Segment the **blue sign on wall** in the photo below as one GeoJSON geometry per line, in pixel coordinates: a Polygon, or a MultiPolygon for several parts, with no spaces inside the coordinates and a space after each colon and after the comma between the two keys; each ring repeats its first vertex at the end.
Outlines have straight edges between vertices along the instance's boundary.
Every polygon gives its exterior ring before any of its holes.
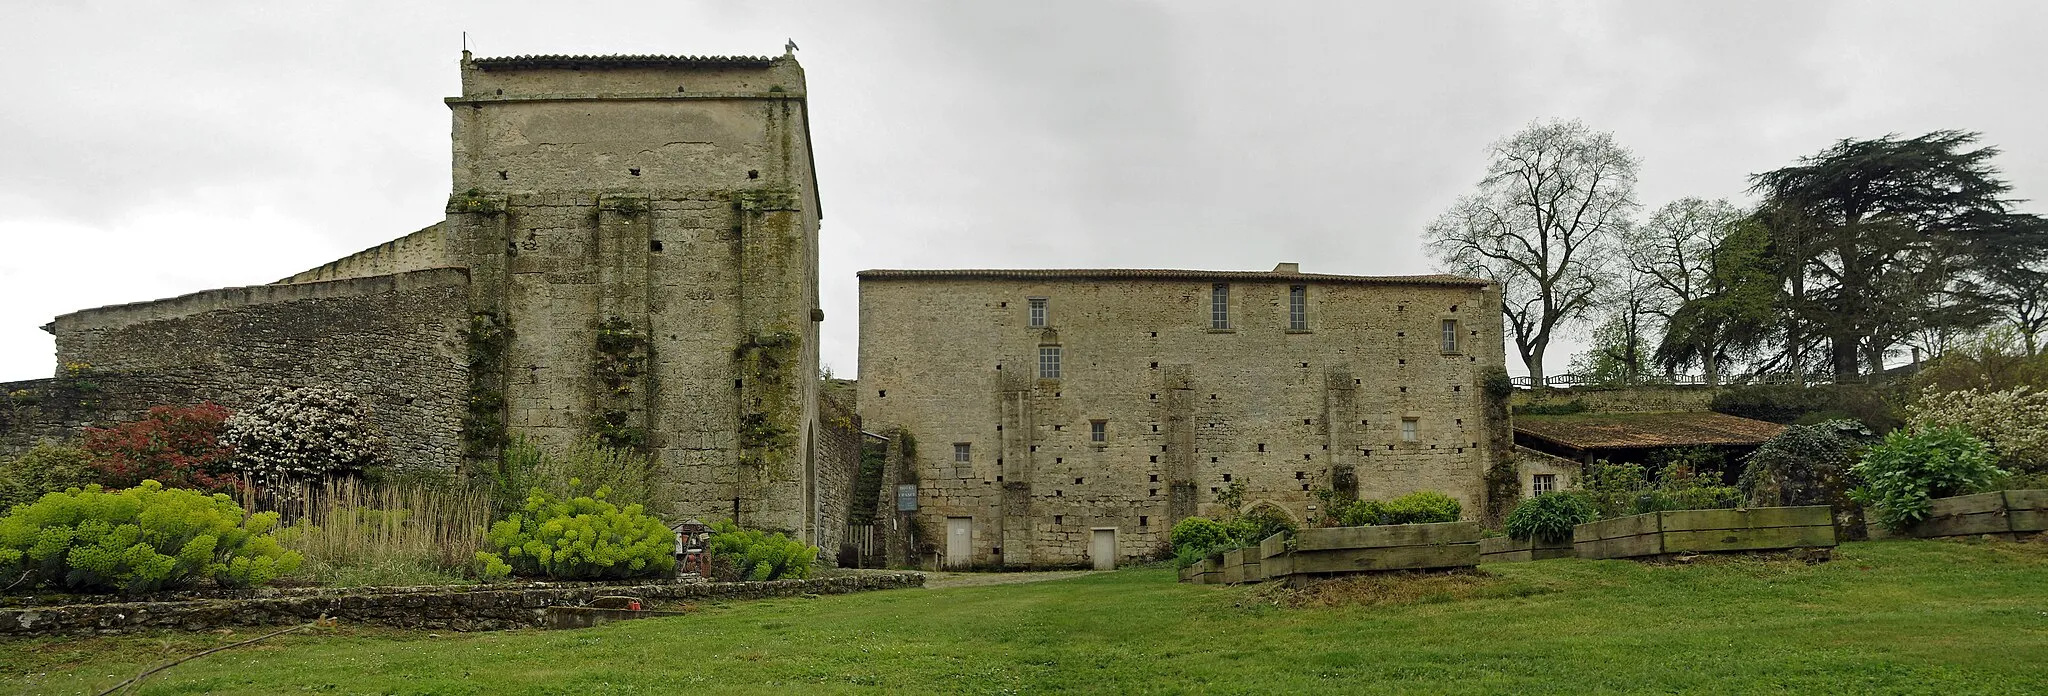
{"type": "Polygon", "coordinates": [[[896,509],[900,512],[910,512],[918,510],[918,484],[899,484],[896,488],[896,509]]]}

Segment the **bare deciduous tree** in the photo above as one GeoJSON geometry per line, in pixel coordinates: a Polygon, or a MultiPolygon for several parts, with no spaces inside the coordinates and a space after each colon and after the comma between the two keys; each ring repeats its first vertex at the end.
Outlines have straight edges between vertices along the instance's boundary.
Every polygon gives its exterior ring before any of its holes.
{"type": "Polygon", "coordinates": [[[1543,356],[1557,327],[1587,313],[1601,284],[1601,266],[1637,206],[1634,197],[1637,159],[1607,132],[1594,132],[1578,121],[1538,121],[1491,146],[1487,173],[1475,192],[1463,197],[1429,226],[1426,236],[1429,249],[1446,271],[1493,279],[1503,287],[1505,320],[1535,385],[1544,383],[1543,356]]]}
{"type": "MultiPolygon", "coordinates": [[[[1724,199],[1707,200],[1688,196],[1659,207],[1642,224],[1625,227],[1620,235],[1623,266],[1647,283],[1639,309],[1658,318],[1656,325],[1645,330],[1664,331],[1679,308],[1703,298],[1709,293],[1714,251],[1746,213],[1724,199]]],[[[1676,365],[1666,364],[1667,373],[1676,371],[1676,365]]]]}

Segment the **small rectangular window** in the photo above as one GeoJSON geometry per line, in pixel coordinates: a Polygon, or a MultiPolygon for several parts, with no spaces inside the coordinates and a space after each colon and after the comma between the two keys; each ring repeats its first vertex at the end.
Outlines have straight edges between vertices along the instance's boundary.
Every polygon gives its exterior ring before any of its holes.
{"type": "Polygon", "coordinates": [[[1090,434],[1091,441],[1096,442],[1106,442],[1106,428],[1107,422],[1103,420],[1091,421],[1090,434]]]}
{"type": "Polygon", "coordinates": [[[1289,309],[1289,330],[1302,331],[1308,330],[1308,323],[1306,309],[1306,285],[1295,285],[1290,288],[1289,309]]]}
{"type": "Polygon", "coordinates": [[[1446,319],[1441,321],[1441,352],[1446,353],[1458,353],[1458,321],[1451,319],[1446,319]]]}
{"type": "Polygon", "coordinates": [[[1039,379],[1061,379],[1061,346],[1041,346],[1039,352],[1039,379]]]}
{"type": "Polygon", "coordinates": [[[1049,300],[1045,298],[1032,298],[1028,299],[1029,307],[1029,327],[1043,327],[1048,326],[1049,314],[1049,300]]]}
{"type": "Polygon", "coordinates": [[[958,463],[964,463],[971,462],[971,443],[954,443],[954,461],[958,463]]]}
{"type": "Polygon", "coordinates": [[[1212,312],[1212,329],[1229,329],[1229,285],[1224,283],[1217,283],[1212,286],[1212,300],[1211,304],[1212,312]]]}
{"type": "Polygon", "coordinates": [[[1418,438],[1418,419],[1412,418],[1405,418],[1401,420],[1400,434],[1402,441],[1416,441],[1418,438]]]}
{"type": "Polygon", "coordinates": [[[1531,489],[1534,494],[1540,494],[1552,492],[1556,490],[1556,474],[1533,474],[1531,489]]]}

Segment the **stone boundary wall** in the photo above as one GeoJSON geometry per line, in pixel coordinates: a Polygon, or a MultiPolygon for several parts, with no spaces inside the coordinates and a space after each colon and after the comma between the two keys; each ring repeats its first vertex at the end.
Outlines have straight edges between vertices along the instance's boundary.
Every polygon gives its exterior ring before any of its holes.
{"type": "Polygon", "coordinates": [[[33,403],[7,396],[7,415],[0,419],[0,452],[23,449],[38,440],[74,437],[82,427],[134,420],[152,406],[214,402],[232,409],[245,408],[265,386],[330,386],[353,392],[368,402],[374,423],[388,440],[394,466],[435,470],[451,470],[462,456],[461,429],[468,396],[467,343],[469,276],[463,268],[442,268],[375,277],[289,285],[266,285],[210,290],[169,299],[84,310],[59,317],[54,324],[59,362],[90,364],[83,376],[63,376],[35,391],[33,403]]]}
{"type": "Polygon", "coordinates": [[[761,599],[922,587],[926,576],[911,571],[795,580],[726,583],[675,581],[633,585],[592,583],[539,584],[513,587],[485,585],[457,587],[366,589],[350,593],[324,592],[238,598],[12,607],[0,609],[0,636],[108,634],[160,629],[197,631],[229,626],[286,625],[313,621],[323,615],[341,622],[403,628],[468,631],[540,628],[549,607],[581,606],[598,597],[620,595],[650,600],[715,601],[761,599]]]}
{"type": "Polygon", "coordinates": [[[448,252],[440,222],[405,236],[280,280],[276,284],[293,284],[384,275],[457,265],[448,252]]]}
{"type": "Polygon", "coordinates": [[[1533,406],[1563,406],[1575,402],[1582,404],[1586,411],[1614,413],[1631,412],[1701,412],[1710,410],[1708,405],[1721,388],[1702,385],[1678,385],[1674,386],[1647,386],[1620,388],[1579,387],[1571,388],[1517,389],[1511,397],[1512,407],[1519,408],[1533,406]]]}
{"type": "Polygon", "coordinates": [[[813,542],[820,550],[822,559],[828,563],[835,563],[841,545],[847,541],[847,529],[860,471],[862,438],[859,418],[852,409],[835,398],[822,395],[818,401],[818,421],[814,443],[815,485],[814,520],[816,536],[813,542]]]}

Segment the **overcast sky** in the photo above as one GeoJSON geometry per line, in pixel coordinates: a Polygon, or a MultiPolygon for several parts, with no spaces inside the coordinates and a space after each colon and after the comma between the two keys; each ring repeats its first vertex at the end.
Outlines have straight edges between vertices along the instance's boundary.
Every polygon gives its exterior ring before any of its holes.
{"type": "MultiPolygon", "coordinates": [[[[1983,131],[2019,198],[2048,198],[2048,143],[2039,78],[2048,64],[2048,3],[1700,2],[1523,3],[971,2],[945,3],[595,2],[0,2],[0,380],[46,377],[53,372],[52,338],[36,328],[65,311],[272,281],[437,222],[450,187],[447,96],[457,94],[461,31],[479,56],[543,53],[776,54],[793,37],[808,75],[821,194],[826,363],[842,376],[856,372],[856,270],[885,267],[1173,267],[1256,270],[1295,260],[1308,272],[1367,274],[1430,273],[1420,230],[1481,176],[1487,144],[1541,117],[1581,118],[1642,157],[1639,198],[1649,208],[1686,195],[1746,200],[1746,175],[1785,165],[1838,139],[1954,128],[1983,131]]],[[[1549,372],[1562,373],[1569,352],[1553,349],[1549,372]]]]}

